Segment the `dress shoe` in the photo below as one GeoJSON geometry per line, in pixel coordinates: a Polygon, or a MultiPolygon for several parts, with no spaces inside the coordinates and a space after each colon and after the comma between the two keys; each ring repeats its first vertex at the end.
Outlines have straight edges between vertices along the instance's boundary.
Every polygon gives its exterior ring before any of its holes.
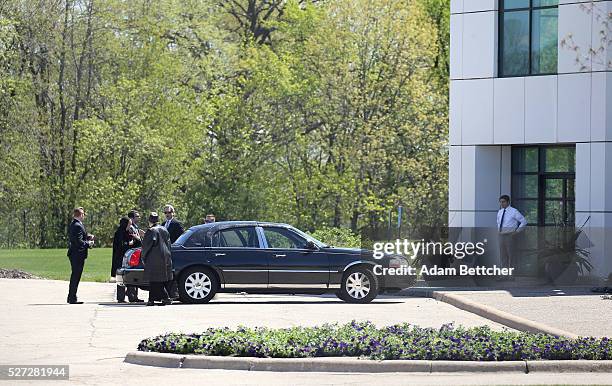
{"type": "Polygon", "coordinates": [[[68,302],[66,303],[71,304],[83,304],[83,302],[82,301],[72,300],[68,300],[68,302]]]}
{"type": "Polygon", "coordinates": [[[162,305],[171,305],[172,303],[172,299],[168,299],[170,298],[166,299],[162,299],[162,305]]]}
{"type": "Polygon", "coordinates": [[[145,301],[141,299],[132,299],[134,300],[129,300],[130,303],[142,303],[145,301]]]}
{"type": "Polygon", "coordinates": [[[148,301],[146,304],[146,306],[154,306],[155,304],[156,303],[152,301],[148,301]]]}
{"type": "Polygon", "coordinates": [[[126,301],[124,300],[118,300],[117,303],[126,303],[126,301]]]}

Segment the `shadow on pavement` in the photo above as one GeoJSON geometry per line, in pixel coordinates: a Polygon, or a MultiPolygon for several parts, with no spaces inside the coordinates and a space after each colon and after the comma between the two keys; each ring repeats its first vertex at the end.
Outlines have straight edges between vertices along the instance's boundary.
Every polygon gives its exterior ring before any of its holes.
{"type": "MultiPolygon", "coordinates": [[[[276,305],[301,304],[332,305],[349,304],[339,300],[336,301],[332,300],[315,301],[297,300],[292,301],[288,300],[272,300],[264,301],[266,300],[248,301],[216,301],[214,300],[204,304],[193,304],[177,302],[171,303],[173,304],[168,306],[199,306],[208,305],[244,304],[247,305],[258,304],[263,305],[267,304],[276,305]]],[[[140,307],[145,306],[145,303],[134,304],[124,303],[100,302],[102,303],[95,303],[103,306],[114,307],[140,307]]],[[[400,303],[405,303],[401,301],[374,301],[367,304],[371,305],[398,304],[400,303]]]]}

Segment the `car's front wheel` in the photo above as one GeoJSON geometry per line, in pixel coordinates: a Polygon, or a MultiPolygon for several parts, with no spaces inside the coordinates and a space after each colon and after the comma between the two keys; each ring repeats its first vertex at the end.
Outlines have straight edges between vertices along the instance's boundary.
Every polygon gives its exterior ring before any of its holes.
{"type": "Polygon", "coordinates": [[[348,270],[343,277],[340,291],[337,295],[339,298],[347,302],[354,303],[369,303],[378,295],[379,289],[379,283],[372,271],[365,267],[356,267],[348,270]]]}
{"type": "Polygon", "coordinates": [[[208,303],[215,295],[219,285],[216,275],[208,269],[203,267],[194,267],[189,269],[182,273],[179,282],[179,296],[181,301],[187,303],[208,303]]]}

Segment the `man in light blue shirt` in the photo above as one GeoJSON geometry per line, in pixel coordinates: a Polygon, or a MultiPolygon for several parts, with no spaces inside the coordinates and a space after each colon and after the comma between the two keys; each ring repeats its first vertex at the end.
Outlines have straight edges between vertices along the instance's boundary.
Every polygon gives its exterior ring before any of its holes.
{"type": "Polygon", "coordinates": [[[500,256],[502,267],[509,268],[513,267],[512,251],[513,243],[513,237],[519,232],[523,231],[527,223],[525,217],[515,208],[510,205],[510,197],[507,195],[502,195],[499,199],[500,207],[501,207],[497,214],[497,227],[499,234],[500,256]]]}

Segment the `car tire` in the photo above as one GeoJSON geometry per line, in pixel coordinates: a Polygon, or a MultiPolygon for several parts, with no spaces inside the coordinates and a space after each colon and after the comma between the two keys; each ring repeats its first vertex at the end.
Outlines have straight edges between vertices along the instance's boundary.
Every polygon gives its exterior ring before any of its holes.
{"type": "Polygon", "coordinates": [[[216,294],[219,287],[219,282],[216,275],[210,269],[203,267],[193,267],[185,270],[181,275],[178,283],[179,289],[179,297],[182,302],[200,304],[209,302],[216,294]]]}
{"type": "Polygon", "coordinates": [[[343,275],[340,292],[336,295],[343,301],[351,303],[370,303],[378,294],[380,289],[378,280],[371,270],[364,266],[358,266],[350,269],[343,275]]]}

